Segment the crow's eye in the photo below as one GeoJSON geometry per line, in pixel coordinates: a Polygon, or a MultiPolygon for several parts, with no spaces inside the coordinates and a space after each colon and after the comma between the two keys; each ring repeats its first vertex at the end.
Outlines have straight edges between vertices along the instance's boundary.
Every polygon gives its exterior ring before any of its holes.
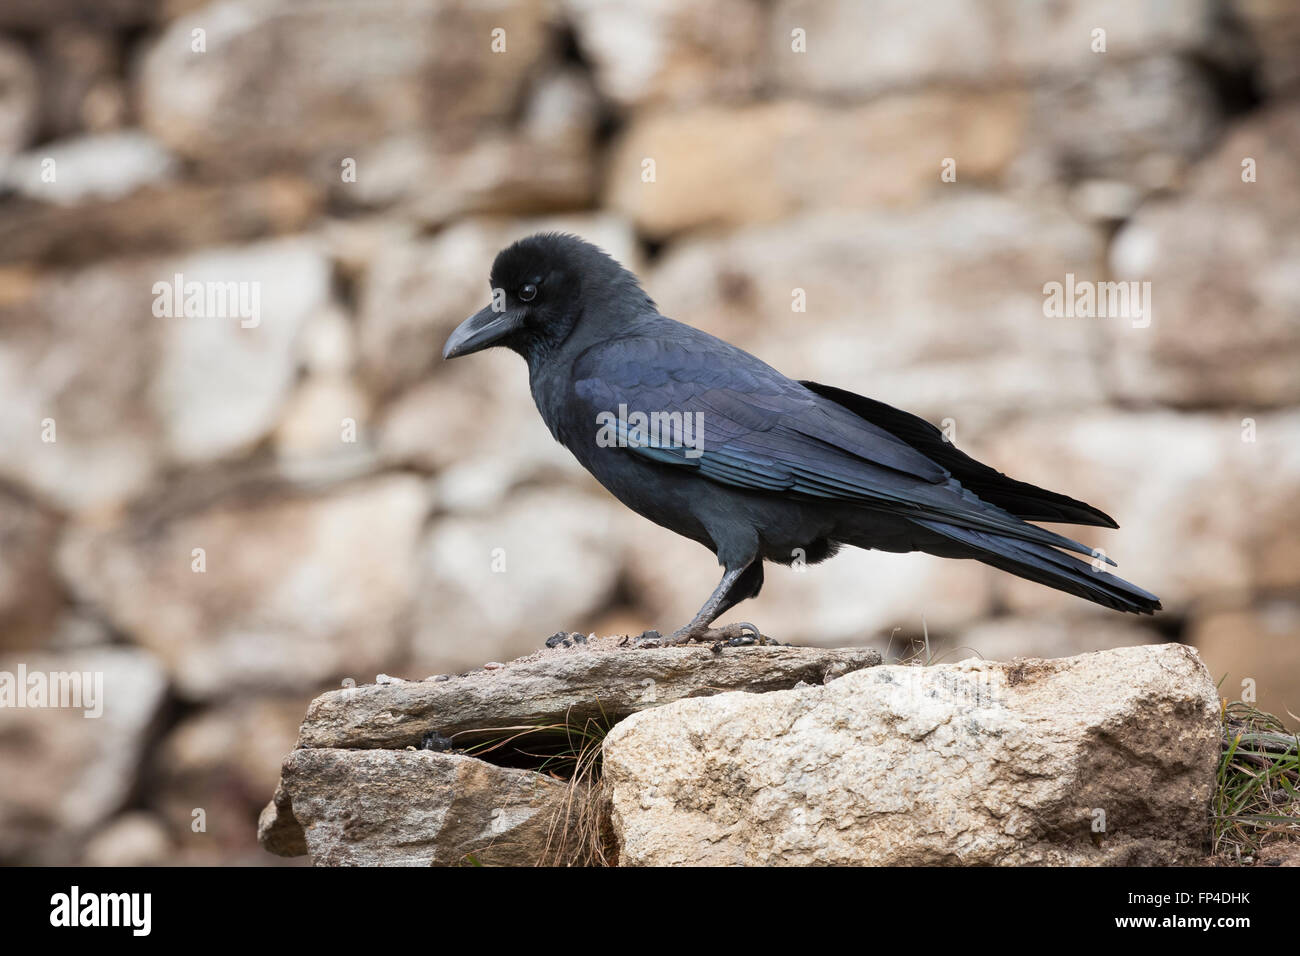
{"type": "Polygon", "coordinates": [[[537,296],[538,289],[535,284],[529,283],[522,286],[518,291],[518,298],[523,301],[527,302],[532,300],[537,296]]]}

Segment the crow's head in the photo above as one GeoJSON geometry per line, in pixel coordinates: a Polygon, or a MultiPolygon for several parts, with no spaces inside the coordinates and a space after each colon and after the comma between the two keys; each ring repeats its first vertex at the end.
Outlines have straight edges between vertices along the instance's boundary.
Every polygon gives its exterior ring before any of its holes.
{"type": "Polygon", "coordinates": [[[491,270],[492,303],[456,327],[443,348],[443,358],[454,358],[500,344],[528,357],[562,345],[577,328],[610,323],[654,305],[642,291],[634,275],[594,245],[570,234],[546,233],[519,240],[498,254],[491,270]],[[600,310],[586,308],[592,302],[602,303],[600,310]]]}

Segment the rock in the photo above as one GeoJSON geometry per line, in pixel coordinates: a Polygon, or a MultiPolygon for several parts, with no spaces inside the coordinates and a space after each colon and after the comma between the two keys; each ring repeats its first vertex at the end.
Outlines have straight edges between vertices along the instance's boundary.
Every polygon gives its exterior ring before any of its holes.
{"type": "Polygon", "coordinates": [[[761,5],[745,0],[730,0],[701,6],[685,0],[651,3],[633,1],[565,0],[564,6],[583,54],[592,62],[601,92],[623,107],[664,102],[684,103],[715,102],[751,95],[759,83],[764,15],[761,5]]]}
{"type": "Polygon", "coordinates": [[[139,132],[123,131],[91,135],[53,142],[11,159],[4,167],[0,186],[6,186],[32,199],[64,206],[74,206],[87,201],[120,199],[145,186],[156,186],[169,180],[175,172],[174,158],[153,139],[139,132]],[[43,172],[52,160],[55,178],[51,183],[43,177],[43,172]]]}
{"type": "Polygon", "coordinates": [[[1194,651],[1179,644],[1099,652],[1059,661],[971,662],[924,667],[884,666],[860,670],[825,685],[758,695],[734,693],[678,702],[627,717],[605,737],[603,768],[622,865],[1089,865],[1192,864],[1205,856],[1221,729],[1214,685],[1194,651]]]}
{"type": "Polygon", "coordinates": [[[83,861],[85,865],[95,867],[130,867],[166,865],[174,862],[174,850],[165,828],[155,816],[141,812],[128,812],[113,820],[86,844],[83,861]]]}
{"type": "Polygon", "coordinates": [[[294,816],[289,796],[278,782],[272,798],[259,814],[257,832],[258,843],[268,852],[283,857],[305,856],[309,853],[303,828],[294,816]]]}
{"type": "Polygon", "coordinates": [[[13,30],[36,30],[78,22],[121,28],[148,26],[158,18],[164,0],[8,0],[0,9],[0,29],[13,30]]]}
{"type": "Polygon", "coordinates": [[[389,137],[374,144],[357,144],[355,179],[336,182],[333,193],[342,201],[365,207],[399,204],[403,216],[430,228],[469,214],[541,214],[559,210],[586,208],[593,204],[596,182],[594,141],[598,118],[596,97],[586,76],[575,71],[561,71],[540,80],[528,103],[518,130],[483,133],[467,146],[446,142],[422,132],[389,137]],[[437,190],[428,189],[430,181],[440,184],[437,190]]]}
{"type": "Polygon", "coordinates": [[[140,64],[140,106],[144,127],[182,155],[205,166],[245,174],[252,169],[310,164],[339,178],[341,161],[362,145],[405,133],[430,130],[436,135],[468,141],[471,129],[507,121],[533,73],[550,55],[546,3],[525,1],[487,4],[422,0],[362,10],[339,0],[304,5],[290,0],[234,0],[175,19],[147,50],[140,64]],[[193,52],[191,30],[206,29],[206,51],[193,52]],[[505,30],[506,51],[493,54],[493,29],[505,30]]]}
{"type": "Polygon", "coordinates": [[[24,149],[35,135],[39,121],[40,89],[36,68],[22,47],[4,38],[0,38],[0,163],[7,157],[24,149]]]}
{"type": "Polygon", "coordinates": [[[1155,0],[1066,0],[1048,7],[1040,4],[972,4],[951,0],[919,6],[898,0],[779,0],[770,19],[768,48],[775,81],[781,88],[817,94],[870,95],[897,88],[942,85],[998,85],[1053,75],[1090,72],[1110,68],[1113,61],[1166,52],[1196,51],[1214,35],[1216,7],[1207,0],[1170,4],[1155,0]],[[1106,53],[1093,53],[1093,31],[1100,27],[1106,30],[1106,53]],[[794,52],[792,30],[804,30],[807,53],[794,52]]]}
{"type": "Polygon", "coordinates": [[[1241,405],[1275,406],[1300,402],[1300,377],[1293,373],[1300,362],[1300,270],[1296,266],[1298,249],[1291,235],[1300,211],[1300,172],[1293,160],[1300,148],[1300,105],[1288,104],[1251,116],[1230,131],[1218,150],[1196,167],[1182,196],[1144,206],[1116,237],[1111,252],[1111,270],[1116,280],[1148,282],[1154,309],[1149,325],[1137,326],[1129,319],[1097,320],[1106,335],[1115,397],[1127,403],[1159,403],[1192,408],[1241,405]],[[1255,161],[1258,182],[1243,182],[1243,162],[1255,161]]]}
{"type": "Polygon", "coordinates": [[[870,210],[884,204],[910,203],[954,186],[940,180],[945,157],[956,158],[958,183],[996,182],[1020,149],[1029,104],[1022,94],[920,93],[883,98],[862,106],[833,107],[788,100],[734,108],[706,107],[690,111],[658,113],[634,122],[614,150],[606,193],[606,204],[630,217],[644,232],[659,239],[692,229],[731,227],[773,221],[804,209],[870,210]],[[644,180],[646,159],[654,160],[654,181],[644,180]]]}
{"type": "Polygon", "coordinates": [[[176,724],[153,752],[149,772],[151,805],[175,836],[178,852],[187,863],[215,863],[237,853],[260,856],[251,824],[278,780],[279,768],[285,754],[293,748],[303,707],[299,697],[236,697],[232,695],[213,707],[200,710],[176,724]]]}
{"type": "Polygon", "coordinates": [[[1049,74],[1045,82],[1035,88],[1025,152],[1017,162],[1017,171],[1031,164],[1050,169],[1050,182],[1070,182],[1089,177],[1105,177],[1130,182],[1146,190],[1161,190],[1176,185],[1181,172],[1211,147],[1221,132],[1222,113],[1210,73],[1191,59],[1166,54],[1130,61],[1118,60],[1084,73],[1049,74]]]}
{"type": "MultiPolygon", "coordinates": [[[[283,764],[282,788],[315,866],[531,865],[565,863],[571,849],[565,821],[576,817],[583,797],[563,782],[533,771],[497,767],[471,757],[422,751],[370,751],[321,749],[293,751],[283,764]]],[[[278,807],[273,801],[261,820],[261,839],[271,851],[298,849],[282,832],[278,807]]]]}
{"type": "Polygon", "coordinates": [[[299,748],[395,749],[419,745],[430,732],[454,738],[457,746],[492,735],[491,728],[520,725],[543,726],[564,722],[574,727],[589,719],[614,722],[634,712],[689,697],[704,696],[726,690],[741,690],[756,694],[795,686],[801,680],[816,684],[881,662],[879,653],[869,648],[829,649],[764,646],[725,649],[717,655],[707,646],[642,649],[617,646],[612,638],[569,649],[550,649],[510,663],[500,670],[473,672],[446,680],[410,681],[395,685],[358,687],[329,692],[313,701],[299,731],[299,748]]]}
{"type": "Polygon", "coordinates": [[[0,485],[0,649],[32,648],[41,645],[52,633],[60,609],[61,595],[53,564],[58,528],[52,515],[0,485]]]}
{"type": "Polygon", "coordinates": [[[234,310],[234,317],[173,318],[159,320],[164,326],[161,365],[150,397],[161,421],[171,457],[183,462],[205,461],[247,448],[271,431],[294,382],[296,337],[310,315],[329,303],[331,271],[319,247],[308,240],[288,240],[233,249],[208,249],[173,263],[186,282],[220,283],[238,282],[259,293],[255,309],[234,310]]]}
{"type": "MultiPolygon", "coordinates": [[[[272,176],[225,184],[189,183],[142,187],[119,199],[85,200],[73,208],[31,199],[13,199],[7,204],[5,217],[0,217],[0,263],[35,261],[65,265],[79,265],[131,253],[169,255],[202,246],[264,238],[303,230],[316,216],[324,203],[323,188],[291,176],[272,176]]],[[[47,186],[43,184],[27,188],[34,196],[47,186]]]]}
{"type": "Polygon", "coordinates": [[[619,581],[621,546],[612,530],[618,526],[617,503],[563,487],[522,491],[487,513],[443,516],[433,523],[421,543],[417,569],[418,578],[411,669],[422,674],[468,666],[485,658],[512,657],[535,647],[538,628],[578,627],[610,601],[619,581]]]}
{"type": "Polygon", "coordinates": [[[1252,601],[1248,597],[1193,615],[1189,626],[1188,641],[1199,650],[1211,675],[1219,684],[1221,695],[1231,700],[1246,700],[1262,710],[1275,715],[1294,731],[1300,728],[1300,676],[1300,601],[1293,595],[1264,595],[1252,601]]]}
{"type": "Polygon", "coordinates": [[[286,459],[339,456],[365,455],[370,442],[368,431],[370,407],[369,398],[350,377],[343,375],[322,375],[308,378],[299,383],[283,412],[275,433],[276,453],[286,459]]]}
{"type": "Polygon", "coordinates": [[[322,252],[310,238],[210,250],[187,257],[106,265],[31,281],[17,302],[0,312],[11,331],[0,345],[0,474],[61,508],[75,510],[112,507],[142,492],[166,464],[198,464],[249,450],[273,430],[295,379],[297,332],[315,310],[325,308],[330,295],[331,272],[322,252]],[[224,292],[240,281],[240,304],[212,300],[220,315],[157,315],[154,310],[166,302],[155,286],[171,287],[180,273],[184,283],[207,282],[224,292]]]}
{"type": "Polygon", "coordinates": [[[55,137],[74,136],[84,132],[101,133],[122,127],[129,111],[127,91],[118,36],[113,32],[74,22],[57,25],[41,38],[39,59],[41,82],[44,93],[43,121],[48,132],[55,137]]]}
{"type": "Polygon", "coordinates": [[[1242,21],[1251,40],[1258,50],[1260,61],[1258,73],[1261,84],[1268,93],[1275,94],[1293,93],[1300,82],[1300,10],[1288,0],[1230,0],[1227,6],[1242,21]]]}
{"type": "Polygon", "coordinates": [[[145,397],[155,366],[162,320],[150,317],[149,286],[162,273],[146,264],[96,267],[48,279],[35,278],[0,310],[7,334],[0,341],[0,475],[39,499],[66,509],[106,507],[142,492],[161,465],[159,425],[145,397]],[[95,322],[84,322],[87,314],[95,315],[95,322]]]}
{"type": "MultiPolygon", "coordinates": [[[[1102,411],[1063,419],[1041,415],[1036,421],[1009,425],[990,440],[980,456],[1008,473],[1084,500],[1113,516],[1122,526],[1120,530],[1073,528],[1076,538],[1109,554],[1119,565],[1115,572],[1160,596],[1167,613],[1175,615],[1252,590],[1300,588],[1300,550],[1294,520],[1300,508],[1300,452],[1293,441],[1300,419],[1295,412],[1260,415],[1245,426],[1240,415],[1102,411]]],[[[1113,613],[1009,575],[995,576],[999,597],[1011,610],[1059,613],[1065,609],[1110,617],[1113,613]]]]}
{"type": "Polygon", "coordinates": [[[240,692],[308,689],[347,675],[372,674],[389,665],[398,651],[400,631],[410,612],[416,544],[427,503],[422,481],[410,475],[391,475],[357,482],[314,496],[250,492],[192,504],[160,502],[152,512],[102,528],[83,524],[68,530],[58,559],[65,584],[81,599],[102,608],[114,625],[160,656],[186,698],[205,700],[240,692]]]}
{"type": "Polygon", "coordinates": [[[90,696],[67,699],[77,707],[4,707],[0,730],[0,777],[6,781],[0,803],[0,860],[25,860],[56,864],[73,862],[75,847],[122,806],[137,786],[137,773],[167,688],[165,674],[152,655],[136,649],[97,647],[52,654],[6,654],[0,662],[0,683],[18,679],[20,664],[29,679],[41,674],[47,684],[66,674],[90,675],[65,686],[86,689],[90,696]]]}

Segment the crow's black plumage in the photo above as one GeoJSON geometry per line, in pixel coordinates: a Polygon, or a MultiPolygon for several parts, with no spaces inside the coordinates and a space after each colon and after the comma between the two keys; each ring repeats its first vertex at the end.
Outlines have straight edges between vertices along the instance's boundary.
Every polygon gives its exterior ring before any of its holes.
{"type": "Polygon", "coordinates": [[[1089,547],[1027,522],[1042,521],[1117,527],[1110,517],[1084,503],[1010,478],[956,450],[934,426],[908,413],[837,388],[788,378],[750,354],[700,330],[662,316],[631,273],[594,246],[572,235],[548,234],[522,239],[499,253],[492,268],[493,303],[461,324],[445,343],[444,359],[499,345],[513,349],[527,361],[533,399],[552,434],[611,492],[634,511],[713,550],[724,569],[723,580],[695,619],[673,636],[678,642],[711,636],[710,623],[736,603],[757,594],[763,582],[763,561],[817,563],[844,544],[896,552],[921,551],[946,557],[973,559],[1117,610],[1148,613],[1161,608],[1157,597],[1107,572],[1089,547]],[[1070,551],[1096,558],[1092,563],[1072,557],[1070,551]]]}

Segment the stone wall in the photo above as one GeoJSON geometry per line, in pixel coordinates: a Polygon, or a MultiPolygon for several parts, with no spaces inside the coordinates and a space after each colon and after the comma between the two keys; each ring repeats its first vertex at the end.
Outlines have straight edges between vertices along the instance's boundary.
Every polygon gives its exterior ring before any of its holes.
{"type": "Polygon", "coordinates": [[[559,629],[619,633],[682,624],[716,583],[713,556],[627,512],[590,481],[537,420],[518,359],[495,353],[444,366],[437,353],[453,325],[487,301],[487,268],[500,245],[541,228],[574,230],[636,269],[664,312],[729,338],[794,374],[862,392],[943,423],[962,448],[1016,476],[1085,499],[1118,518],[1124,529],[1082,535],[1165,600],[1166,613],[1139,623],[967,562],[855,552],[804,573],[772,569],[762,596],[740,612],[785,641],[879,646],[889,660],[910,654],[925,625],[936,657],[1048,655],[1178,639],[1197,647],[1225,697],[1253,688],[1268,710],[1300,709],[1300,296],[1300,9],[1285,0],[1038,2],[452,0],[358,3],[341,0],[9,0],[0,7],[0,671],[102,673],[104,716],[32,707],[0,710],[0,862],[271,861],[255,844],[255,822],[310,698],[348,678],[364,684],[381,671],[420,678],[517,656],[559,629]],[[1149,281],[1153,311],[1145,316],[1045,316],[1045,283],[1149,281]],[[258,291],[258,315],[161,316],[156,288],[179,273],[187,280],[258,291]]]}

